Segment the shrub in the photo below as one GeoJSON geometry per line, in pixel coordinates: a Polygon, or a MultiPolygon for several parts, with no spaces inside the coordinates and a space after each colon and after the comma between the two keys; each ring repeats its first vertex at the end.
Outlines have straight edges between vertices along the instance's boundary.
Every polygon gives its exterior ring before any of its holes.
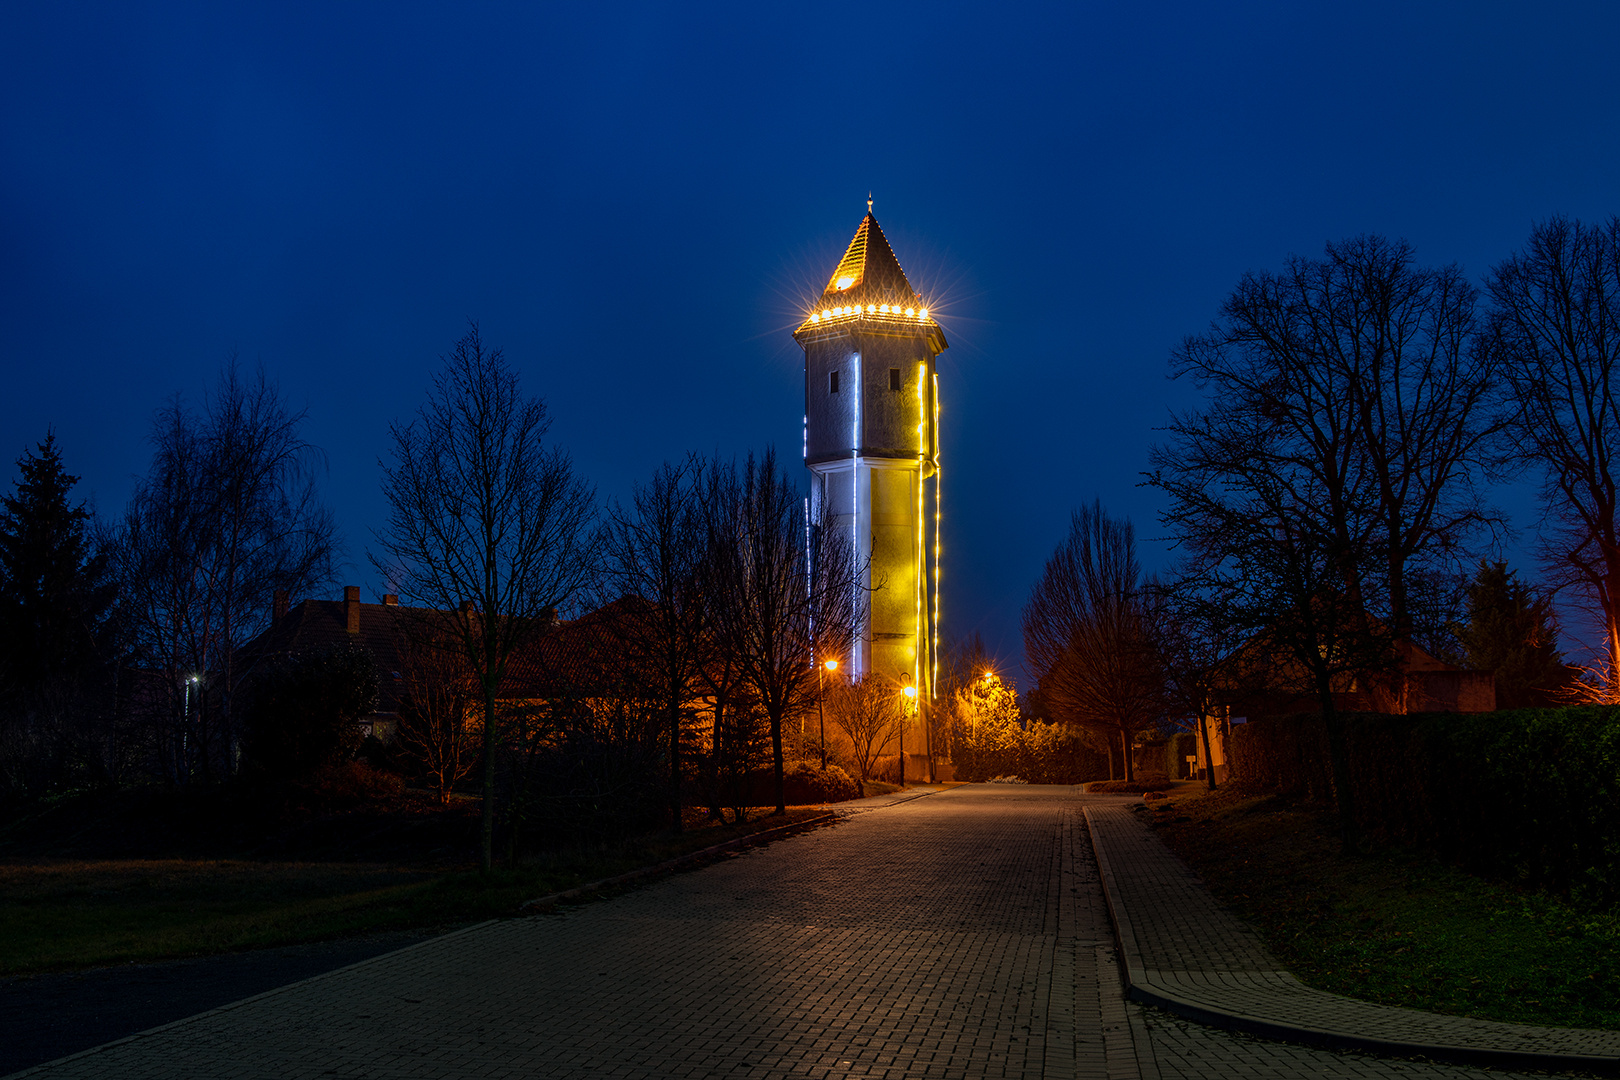
{"type": "Polygon", "coordinates": [[[784,785],[787,803],[802,804],[846,801],[860,797],[860,789],[854,780],[840,767],[829,763],[826,770],[820,769],[819,762],[797,761],[788,766],[784,774],[784,785]]]}
{"type": "Polygon", "coordinates": [[[306,783],[324,768],[354,760],[364,740],[360,721],[374,712],[378,698],[378,685],[374,660],[368,651],[356,646],[342,645],[295,654],[275,663],[257,677],[250,688],[244,751],[245,767],[260,778],[282,782],[306,783]]]}
{"type": "MultiPolygon", "coordinates": [[[[1408,716],[1352,714],[1345,717],[1350,774],[1360,826],[1374,837],[1425,847],[1483,874],[1611,902],[1620,899],[1620,707],[1587,706],[1562,709],[1530,709],[1481,714],[1432,714],[1408,716]]],[[[1248,787],[1332,802],[1325,729],[1319,714],[1259,719],[1233,730],[1229,745],[1234,779],[1248,787]]]]}

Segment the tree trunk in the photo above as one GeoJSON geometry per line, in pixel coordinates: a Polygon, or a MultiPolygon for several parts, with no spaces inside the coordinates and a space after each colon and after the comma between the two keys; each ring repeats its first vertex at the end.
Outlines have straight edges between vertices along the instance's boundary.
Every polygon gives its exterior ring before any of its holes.
{"type": "Polygon", "coordinates": [[[1199,724],[1203,742],[1204,758],[1206,765],[1206,778],[1209,790],[1215,790],[1217,785],[1209,732],[1208,717],[1200,710],[1199,724]]]}
{"type": "Polygon", "coordinates": [[[1343,718],[1336,708],[1330,686],[1325,678],[1318,678],[1318,686],[1324,724],[1328,735],[1330,770],[1334,796],[1338,811],[1342,852],[1348,855],[1356,854],[1360,848],[1355,812],[1355,803],[1348,758],[1347,735],[1343,718]]]}
{"type": "Polygon", "coordinates": [[[487,678],[484,682],[484,761],[482,793],[480,860],[480,871],[487,876],[492,871],[492,861],[495,797],[495,750],[496,746],[495,697],[493,685],[487,678]]]}
{"type": "Polygon", "coordinates": [[[672,828],[677,835],[683,831],[681,783],[680,747],[680,710],[678,702],[673,699],[669,702],[670,718],[670,752],[672,828]]]}
{"type": "Polygon", "coordinates": [[[772,716],[771,725],[774,760],[774,780],[777,805],[775,813],[779,815],[785,815],[785,783],[784,779],[785,767],[780,716],[772,716]]]}
{"type": "Polygon", "coordinates": [[[1134,767],[1128,733],[1122,728],[1120,732],[1124,778],[1128,783],[1135,780],[1134,767]]]}

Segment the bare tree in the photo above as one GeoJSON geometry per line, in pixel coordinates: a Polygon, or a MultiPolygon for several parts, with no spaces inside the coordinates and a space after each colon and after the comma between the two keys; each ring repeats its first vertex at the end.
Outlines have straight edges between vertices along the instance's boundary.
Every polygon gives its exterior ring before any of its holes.
{"type": "Polygon", "coordinates": [[[331,581],[336,534],[332,516],[317,498],[312,471],[320,454],[299,434],[305,414],[290,412],[261,369],[248,381],[232,362],[198,414],[176,399],[159,411],[151,438],[156,448],[149,475],[138,484],[118,530],[113,555],[124,601],[121,609],[144,665],[160,673],[175,727],[173,774],[181,782],[199,772],[206,778],[236,768],[240,736],[233,700],[251,671],[240,664],[241,646],[268,627],[275,591],[304,592],[331,581]]]}
{"type": "Polygon", "coordinates": [[[826,698],[828,715],[851,743],[853,760],[862,783],[872,778],[874,766],[884,747],[899,731],[907,716],[908,708],[898,681],[870,672],[866,677],[831,687],[826,698]]]}
{"type": "Polygon", "coordinates": [[[705,463],[694,454],[679,464],[665,463],[648,484],[635,487],[630,508],[615,504],[609,512],[604,533],[601,593],[604,602],[635,596],[642,604],[632,616],[614,621],[630,664],[653,683],[645,689],[655,697],[664,716],[668,740],[672,826],[677,833],[682,830],[682,731],[690,719],[702,669],[712,649],[709,602],[704,589],[705,522],[701,503],[705,463]]]}
{"type": "Polygon", "coordinates": [[[425,612],[403,625],[399,648],[404,695],[396,738],[401,751],[415,762],[433,783],[441,805],[447,804],[454,785],[468,774],[476,763],[482,732],[471,722],[480,690],[468,666],[466,655],[436,612],[425,612]]]}
{"type": "Polygon", "coordinates": [[[383,491],[389,506],[388,529],[377,536],[381,550],[370,561],[401,595],[443,612],[479,686],[483,721],[483,799],[480,858],[484,873],[491,869],[495,807],[495,761],[498,741],[498,701],[515,653],[550,623],[549,613],[572,602],[588,584],[593,568],[594,492],[575,476],[569,456],[544,441],[550,423],[542,400],[522,397],[516,375],[499,349],[485,350],[475,323],[447,357],[415,421],[392,427],[393,464],[384,466],[383,491]]]}
{"type": "Polygon", "coordinates": [[[1486,410],[1495,374],[1489,353],[1476,343],[1475,294],[1455,267],[1417,268],[1409,247],[1373,236],[1328,245],[1324,260],[1289,259],[1282,274],[1249,273],[1222,307],[1221,317],[1206,334],[1189,338],[1172,357],[1173,374],[1194,379],[1211,395],[1209,408],[1173,417],[1168,444],[1154,449],[1149,482],[1172,497],[1163,520],[1188,556],[1193,579],[1230,606],[1233,630],[1266,635],[1264,649],[1287,658],[1275,671],[1289,671],[1318,697],[1326,720],[1345,845],[1354,848],[1354,822],[1342,731],[1332,696],[1350,680],[1399,693],[1405,643],[1444,632],[1444,618],[1424,618],[1426,605],[1413,603],[1413,582],[1460,575],[1468,540],[1496,523],[1474,487],[1494,425],[1486,410]]]}
{"type": "Polygon", "coordinates": [[[1210,730],[1217,708],[1247,695],[1253,689],[1242,680],[1246,670],[1232,656],[1243,642],[1232,621],[1239,599],[1218,580],[1201,577],[1195,568],[1185,566],[1172,568],[1166,576],[1150,578],[1143,590],[1149,632],[1163,677],[1164,700],[1169,709],[1183,713],[1203,748],[1208,788],[1217,788],[1210,730]]]}
{"type": "Polygon", "coordinates": [[[816,650],[851,640],[858,606],[857,579],[845,544],[821,544],[808,526],[805,500],[778,470],[773,449],[757,461],[750,455],[742,472],[716,464],[704,498],[709,511],[707,554],[708,592],[715,611],[716,647],[730,652],[770,723],[778,813],[785,813],[783,726],[787,721],[815,704],[817,689],[816,650]]]}
{"type": "Polygon", "coordinates": [[[1501,361],[1511,400],[1507,461],[1541,472],[1542,559],[1557,585],[1573,586],[1588,600],[1602,627],[1601,686],[1610,700],[1620,699],[1620,383],[1620,217],[1594,227],[1557,216],[1535,228],[1525,248],[1494,269],[1486,284],[1491,301],[1490,342],[1501,361]]]}
{"type": "Polygon", "coordinates": [[[1132,528],[1128,521],[1109,518],[1098,501],[1073,513],[1069,536],[1052,555],[1024,610],[1022,620],[1026,651],[1032,669],[1041,673],[1041,687],[1046,706],[1064,721],[1104,732],[1118,739],[1124,758],[1126,780],[1133,779],[1131,747],[1135,734],[1152,724],[1162,712],[1162,681],[1148,627],[1132,528]]]}

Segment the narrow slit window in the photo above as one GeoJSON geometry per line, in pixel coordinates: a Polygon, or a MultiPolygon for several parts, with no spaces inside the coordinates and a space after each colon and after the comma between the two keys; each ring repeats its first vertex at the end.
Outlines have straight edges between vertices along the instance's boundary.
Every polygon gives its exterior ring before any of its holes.
{"type": "Polygon", "coordinates": [[[889,387],[891,391],[900,391],[902,387],[901,380],[901,370],[897,368],[889,368],[889,387]]]}
{"type": "Polygon", "coordinates": [[[829,393],[835,394],[840,392],[840,371],[834,370],[829,373],[829,393]]]}

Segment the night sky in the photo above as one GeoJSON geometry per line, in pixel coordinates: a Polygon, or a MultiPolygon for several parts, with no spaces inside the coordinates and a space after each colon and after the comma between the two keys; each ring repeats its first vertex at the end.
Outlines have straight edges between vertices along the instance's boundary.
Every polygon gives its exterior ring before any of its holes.
{"type": "MultiPolygon", "coordinates": [[[[662,461],[692,450],[737,455],[775,443],[798,477],[803,355],[789,334],[825,283],[874,193],[876,217],[952,342],[942,359],[946,637],[979,631],[1010,662],[1021,654],[1017,612],[1076,504],[1097,497],[1153,538],[1158,497],[1136,486],[1166,410],[1195,400],[1191,388],[1165,380],[1171,346],[1206,325],[1242,274],[1364,231],[1408,239],[1423,263],[1458,262],[1476,281],[1553,212],[1595,221],[1620,211],[1620,4],[1387,4],[435,5],[6,4],[0,42],[0,471],[53,427],[83,495],[115,515],[148,465],[152,411],[177,392],[195,403],[232,353],[276,379],[329,461],[321,484],[347,540],[345,580],[381,592],[364,554],[383,515],[378,466],[391,421],[412,415],[441,356],[475,318],[552,410],[554,435],[604,497],[622,497],[662,461]]],[[[1508,497],[1519,525],[1534,524],[1522,497],[1508,497]]]]}

